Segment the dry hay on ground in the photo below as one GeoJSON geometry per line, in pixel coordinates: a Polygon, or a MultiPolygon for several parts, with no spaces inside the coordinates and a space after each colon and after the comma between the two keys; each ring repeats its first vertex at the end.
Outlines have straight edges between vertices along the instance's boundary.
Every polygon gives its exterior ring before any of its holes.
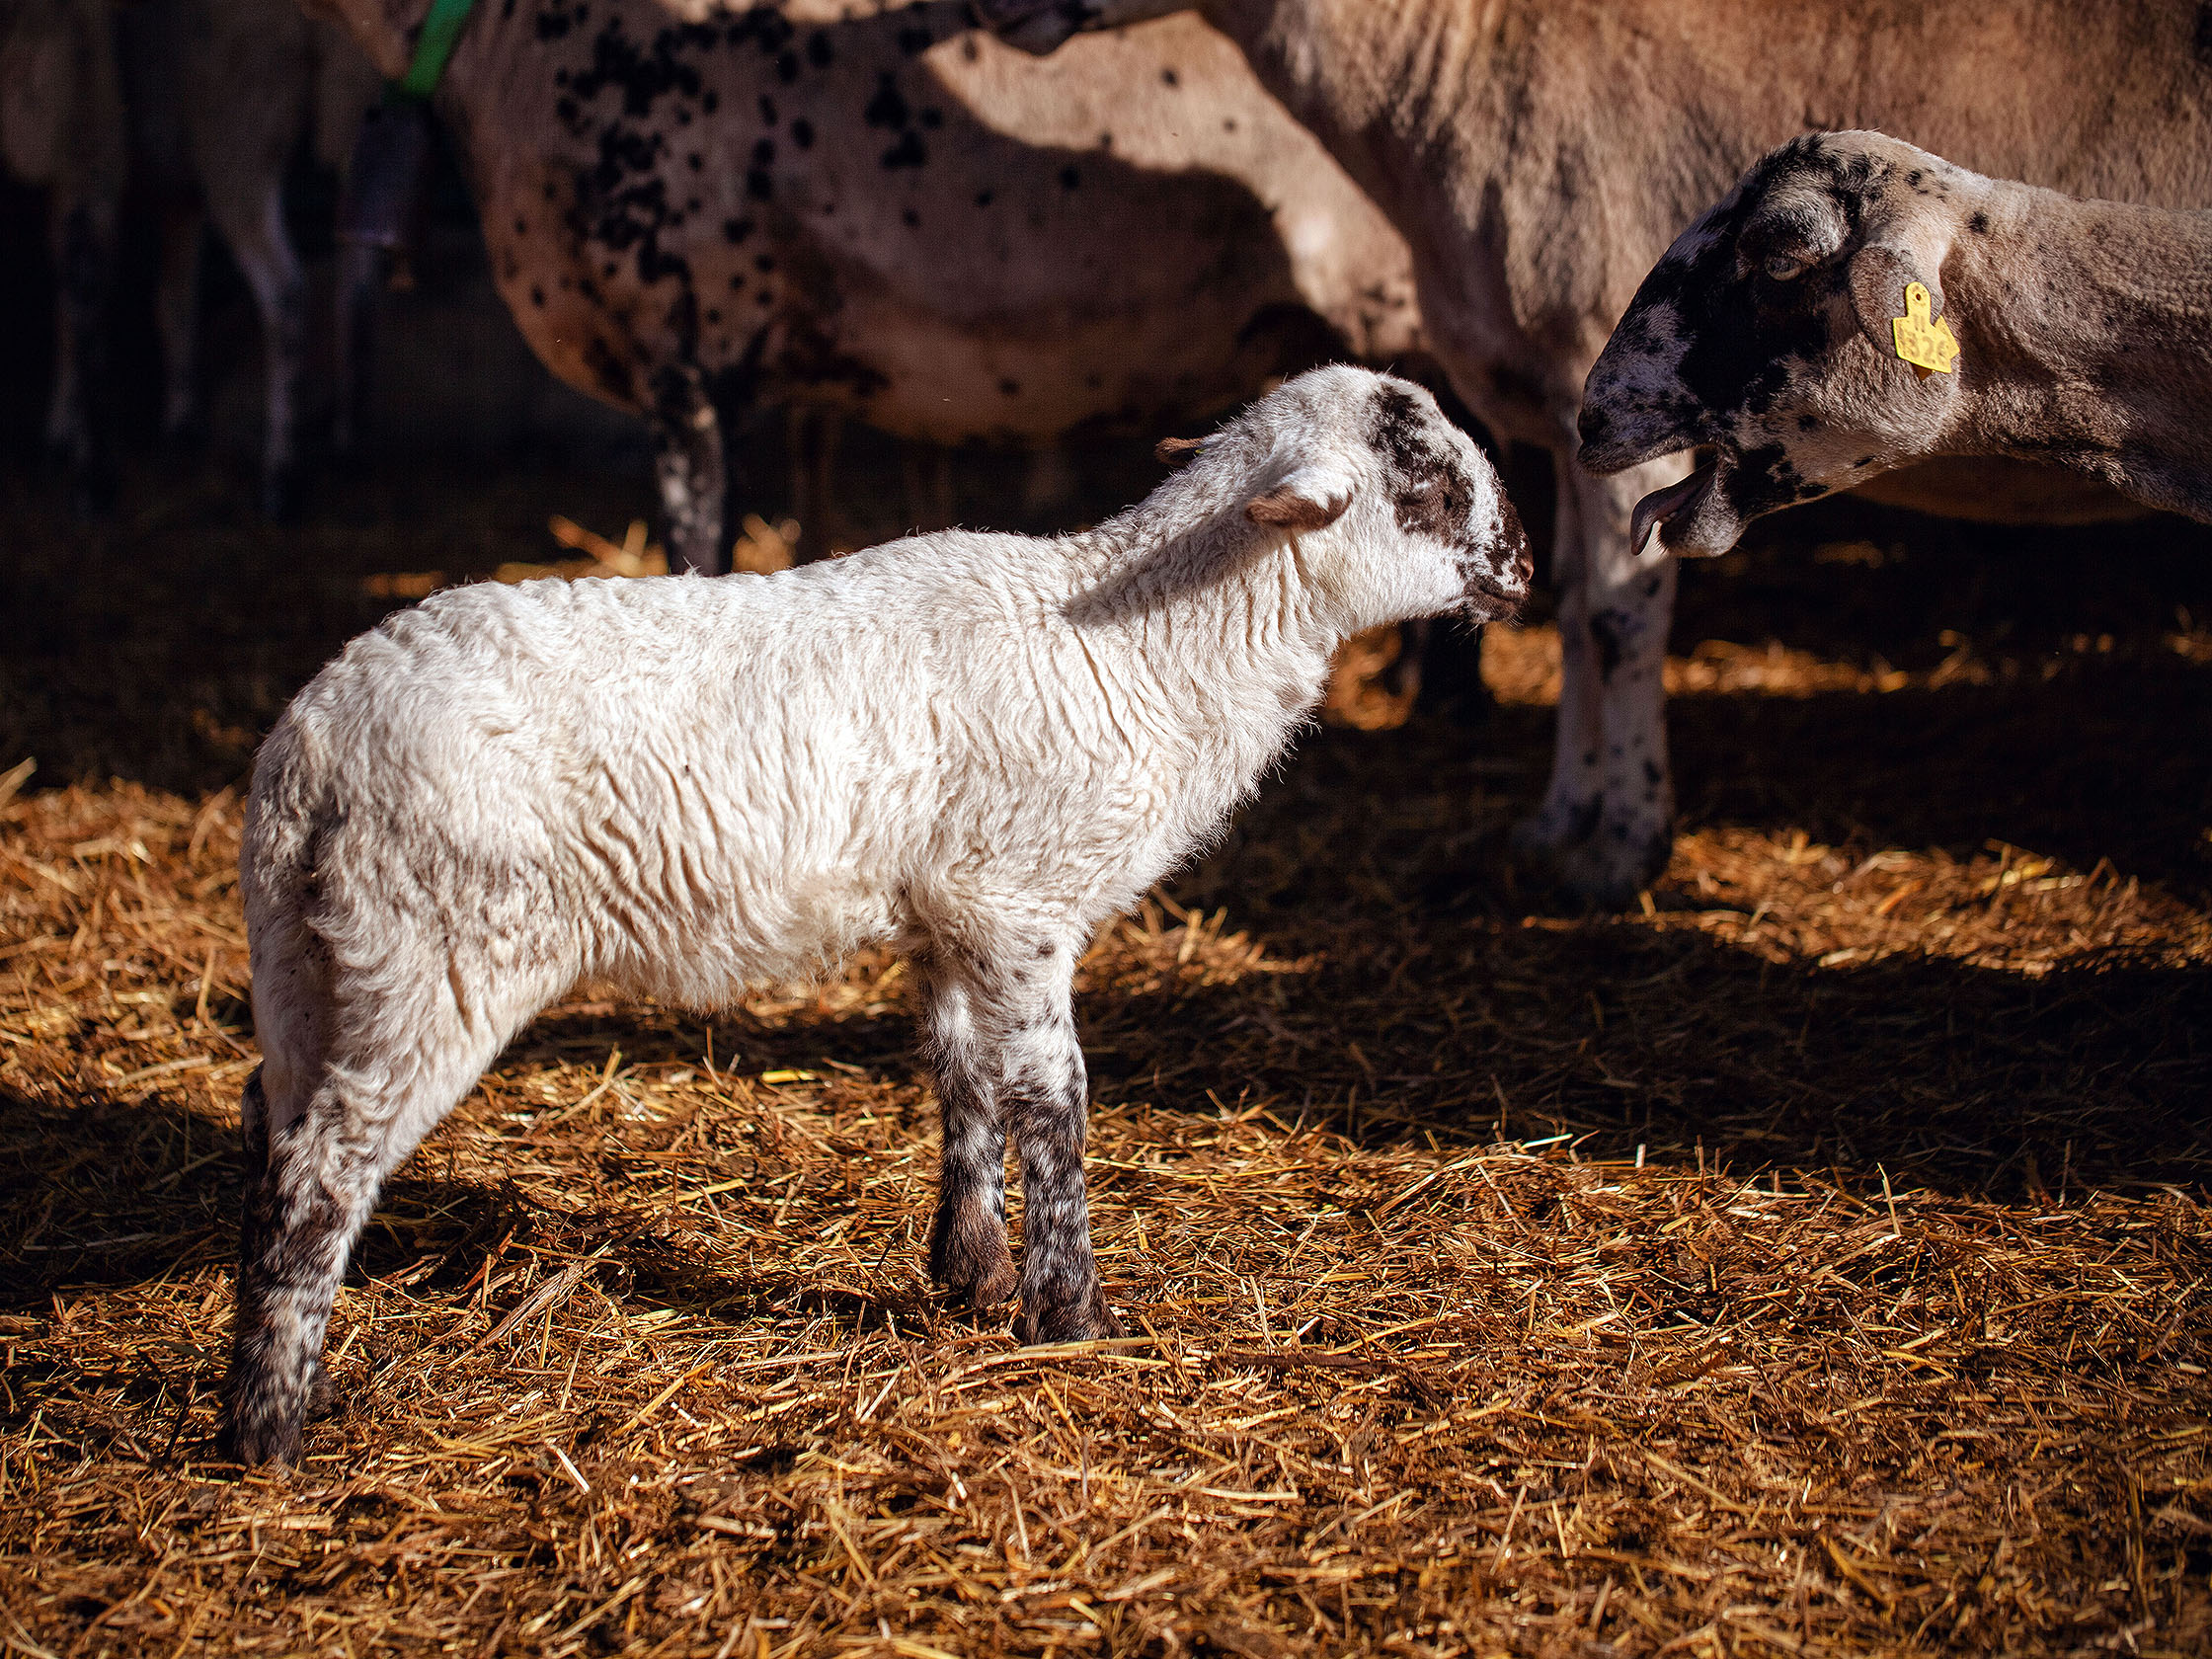
{"type": "MultiPolygon", "coordinates": [[[[12,1653],[847,1654],[2203,1652],[2212,1636],[2212,1390],[2206,1377],[2208,913],[2199,850],[2206,763],[2161,732],[2206,730],[2207,670],[2186,617],[2128,635],[1896,647],[1889,662],[1810,643],[1693,649],[1673,666],[1689,832],[1645,911],[1616,920],[1560,913],[1500,853],[1542,769],[1544,633],[1493,639],[1489,675],[1506,699],[1479,742],[1438,724],[1311,737],[1213,856],[1105,936],[1083,968],[1097,1239],[1131,1341],[1077,1353],[1016,1349],[998,1321],[941,1309],[917,1273],[935,1147],[899,968],[871,958],[827,987],[779,988],[713,1021],[579,996],[536,1023],[386,1191],[331,1329],[344,1404],[295,1475],[244,1475],[211,1460],[239,1179],[234,1100],[253,1058],[235,886],[237,742],[356,620],[364,573],[467,560],[459,532],[377,565],[358,531],[323,573],[279,572],[324,607],[271,611],[268,636],[238,657],[223,578],[105,658],[98,629],[63,618],[52,708],[16,716],[67,755],[208,780],[181,795],[118,783],[32,793],[0,809],[0,1637],[12,1653]]],[[[1706,608],[1690,577],[1689,638],[1765,639],[1706,608]]]]}

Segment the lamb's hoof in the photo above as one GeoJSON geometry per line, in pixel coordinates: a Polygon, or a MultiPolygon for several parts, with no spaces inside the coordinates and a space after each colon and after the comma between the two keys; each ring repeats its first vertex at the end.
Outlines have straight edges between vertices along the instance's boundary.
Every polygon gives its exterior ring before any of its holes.
{"type": "Polygon", "coordinates": [[[942,1210],[933,1228],[930,1253],[930,1278],[959,1304],[974,1308],[989,1307],[1007,1301],[1017,1290],[1018,1278],[1004,1235],[1003,1224],[988,1218],[963,1221],[942,1210]]]}
{"type": "Polygon", "coordinates": [[[259,1411],[228,1409],[216,1443],[219,1454],[230,1461],[249,1466],[266,1465],[296,1466],[301,1458],[301,1422],[259,1411]]]}
{"type": "Polygon", "coordinates": [[[322,1361],[317,1359],[309,1384],[304,1416],[307,1421],[318,1421],[336,1415],[341,1408],[342,1402],[338,1386],[322,1361]]]}
{"type": "Polygon", "coordinates": [[[1088,1300],[1074,1303],[1048,1303],[1041,1306],[1027,1300],[1013,1322],[1013,1334],[1022,1344],[1068,1343],[1116,1338],[1124,1335],[1124,1328],[1105,1302],[1102,1291],[1094,1288],[1088,1300]]]}

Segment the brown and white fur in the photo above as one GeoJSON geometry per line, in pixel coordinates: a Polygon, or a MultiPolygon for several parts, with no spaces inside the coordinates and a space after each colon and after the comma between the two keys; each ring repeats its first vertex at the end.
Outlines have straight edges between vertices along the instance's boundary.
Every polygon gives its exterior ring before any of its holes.
{"type": "MultiPolygon", "coordinates": [[[[1039,63],[971,29],[963,0],[857,9],[836,0],[782,0],[678,18],[650,0],[479,0],[444,72],[434,104],[463,156],[501,293],[532,349],[559,377],[652,425],[672,560],[705,573],[726,568],[727,433],[753,406],[836,411],[909,439],[1039,444],[1094,424],[1141,432],[1218,410],[1257,391],[1271,375],[1340,355],[1384,362],[1417,343],[1408,252],[1382,215],[1259,86],[1230,43],[1190,18],[1091,43],[1066,63],[1039,63]]],[[[430,0],[318,0],[390,74],[403,68],[430,0]]]]}
{"type": "Polygon", "coordinates": [[[1088,1084],[1071,1011],[1071,972],[1094,932],[1218,830],[1312,711],[1336,648],[1361,629],[1448,611],[1480,620],[1512,612],[1531,575],[1525,541],[1492,468],[1418,386],[1333,366],[1293,379],[1226,426],[1143,503],[1094,529],[1050,539],[946,530],[775,575],[451,589],[359,638],[295,698],[257,757],[240,862],[262,1066],[243,1101],[249,1162],[227,1428],[241,1459],[293,1461],[338,1282],[381,1182],[532,1016],[584,978],[700,1009],[724,1005],[754,981],[807,974],[873,942],[907,950],[920,969],[943,1125],[941,1188],[929,1254],[933,1278],[977,1305],[1020,1292],[1023,1340],[1084,1340],[1114,1332],[1091,1250],[1082,1163],[1088,1084]],[[1007,1130],[1019,1139],[1025,1254],[1017,1281],[1003,1227],[1007,1130]]]}
{"type": "Polygon", "coordinates": [[[1682,235],[1645,279],[1588,379],[1581,416],[1582,464],[1603,474],[1695,446],[1714,452],[1686,482],[1638,504],[1637,529],[1654,522],[1668,551],[1706,555],[1726,552],[1752,518],[1934,456],[2002,455],[2068,466],[2153,508],[2212,520],[2212,214],[2090,199],[1979,175],[1878,132],[1810,134],[1773,151],[1682,235]],[[1923,371],[1901,358],[1892,327],[1910,283],[1922,284],[1961,349],[1949,371],[1923,371]]]}
{"type": "MultiPolygon", "coordinates": [[[[1569,888],[1609,904],[1628,901],[1669,855],[1672,808],[1660,679],[1677,575],[1671,558],[1630,547],[1633,505],[1685,473],[1682,459],[1653,460],[1604,478],[1573,465],[1583,382],[1637,285],[1679,231],[1772,146],[1807,129],[1885,128],[1987,172],[2087,195],[2179,208],[2212,206],[2212,13],[2196,0],[1945,0],[1906,7],[1870,0],[1206,0],[1197,10],[1242,46],[1263,80],[1368,190],[1412,244],[1424,326],[1458,392],[1497,435],[1549,448],[1559,484],[1555,560],[1564,672],[1550,788],[1521,841],[1555,861],[1569,888]]],[[[1173,8],[1178,0],[977,0],[979,9],[1019,44],[1048,49],[1075,29],[1117,25],[1173,8]]],[[[1948,491],[1915,500],[1941,513],[1958,499],[1948,491]]]]}

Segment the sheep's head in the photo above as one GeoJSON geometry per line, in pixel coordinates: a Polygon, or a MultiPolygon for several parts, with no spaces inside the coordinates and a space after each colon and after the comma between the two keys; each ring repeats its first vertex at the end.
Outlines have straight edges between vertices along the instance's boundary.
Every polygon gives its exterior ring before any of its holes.
{"type": "Polygon", "coordinates": [[[1195,0],[971,0],[971,7],[980,23],[1017,47],[1038,55],[1048,54],[1076,33],[1111,28],[1190,8],[1195,0]]]}
{"type": "Polygon", "coordinates": [[[1270,394],[1202,447],[1241,478],[1242,515],[1252,523],[1302,540],[1302,568],[1337,597],[1352,628],[1453,611],[1485,620],[1513,615],[1526,596],[1533,567],[1521,522],[1489,462],[1422,386],[1351,366],[1310,370],[1270,394]]]}
{"type": "Polygon", "coordinates": [[[1710,451],[1688,479],[1639,502],[1631,533],[1638,548],[1654,523],[1667,550],[1699,556],[1726,552],[1751,518],[1856,484],[1936,450],[1957,406],[1958,373],[1930,373],[1900,358],[1892,319],[1907,315],[1906,288],[1925,286],[1936,318],[1943,315],[1941,268],[1954,228],[1983,181],[1934,156],[1876,132],[1809,134],[1773,151],[1681,235],[1644,280],[1588,378],[1580,420],[1582,465],[1602,475],[1690,447],[1710,451]]]}

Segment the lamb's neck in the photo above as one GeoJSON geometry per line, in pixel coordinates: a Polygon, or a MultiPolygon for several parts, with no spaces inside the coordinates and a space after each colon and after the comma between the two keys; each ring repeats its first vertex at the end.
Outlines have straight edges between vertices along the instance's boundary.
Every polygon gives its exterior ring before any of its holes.
{"type": "Polygon", "coordinates": [[[2086,472],[2150,505],[2212,519],[2212,215],[2079,200],[2028,187],[2000,185],[1990,195],[1986,232],[1961,231],[1944,266],[1945,311],[1959,339],[1962,405],[1954,447],[2058,463],[2086,472]]]}
{"type": "Polygon", "coordinates": [[[1192,750],[1213,751],[1227,771],[1255,773],[1275,757],[1323,690],[1330,658],[1350,629],[1304,573],[1298,543],[1248,525],[1238,518],[1164,550],[1156,543],[1133,553],[1100,542],[1122,526],[1100,525],[1076,561],[1080,584],[1064,613],[1118,724],[1192,750]]]}

